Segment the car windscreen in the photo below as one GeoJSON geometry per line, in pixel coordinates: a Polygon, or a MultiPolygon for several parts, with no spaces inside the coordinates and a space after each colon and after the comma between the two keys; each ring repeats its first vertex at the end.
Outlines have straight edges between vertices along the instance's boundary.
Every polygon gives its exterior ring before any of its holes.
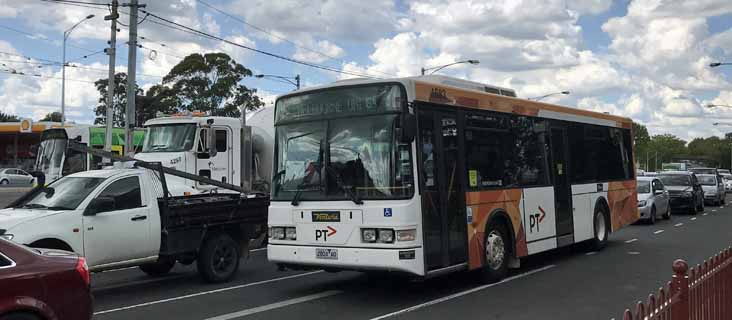
{"type": "Polygon", "coordinates": [[[650,193],[650,181],[638,181],[637,184],[637,192],[643,194],[650,193]]]}
{"type": "Polygon", "coordinates": [[[701,185],[709,185],[713,186],[716,185],[716,180],[714,176],[699,176],[697,177],[701,185]]]}
{"type": "Polygon", "coordinates": [[[680,174],[678,175],[660,175],[659,178],[664,184],[664,185],[671,186],[689,186],[691,185],[690,176],[686,175],[682,175],[680,174]]]}

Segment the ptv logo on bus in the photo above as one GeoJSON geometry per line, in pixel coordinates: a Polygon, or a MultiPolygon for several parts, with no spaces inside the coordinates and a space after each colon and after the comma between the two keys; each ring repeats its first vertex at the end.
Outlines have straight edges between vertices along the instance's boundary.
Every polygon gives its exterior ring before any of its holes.
{"type": "Polygon", "coordinates": [[[321,240],[321,238],[323,242],[327,242],[327,237],[331,237],[337,233],[337,230],[330,226],[327,226],[327,229],[316,229],[315,232],[315,237],[316,241],[321,240]]]}
{"type": "Polygon", "coordinates": [[[536,232],[540,232],[540,224],[544,219],[546,215],[545,211],[544,210],[541,206],[538,206],[539,213],[536,213],[529,215],[529,217],[530,233],[533,233],[535,228],[536,232]]]}

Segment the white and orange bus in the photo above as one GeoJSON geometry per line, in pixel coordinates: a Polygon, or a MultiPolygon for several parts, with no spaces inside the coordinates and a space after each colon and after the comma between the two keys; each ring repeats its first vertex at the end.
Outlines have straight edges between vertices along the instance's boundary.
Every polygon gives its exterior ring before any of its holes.
{"type": "Polygon", "coordinates": [[[383,80],[347,80],[278,97],[275,112],[275,166],[269,220],[268,258],[282,268],[301,269],[398,271],[420,276],[430,276],[452,271],[480,269],[486,280],[496,281],[505,276],[509,267],[519,267],[519,258],[588,240],[598,249],[603,247],[610,233],[638,220],[631,119],[516,98],[513,91],[439,75],[383,80]]]}

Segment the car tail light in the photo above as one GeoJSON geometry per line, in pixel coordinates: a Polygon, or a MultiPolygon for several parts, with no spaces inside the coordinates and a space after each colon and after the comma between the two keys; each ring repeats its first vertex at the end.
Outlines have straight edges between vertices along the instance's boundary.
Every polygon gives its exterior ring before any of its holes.
{"type": "Polygon", "coordinates": [[[88,267],[88,266],[84,257],[79,257],[77,263],[76,269],[77,271],[80,275],[82,279],[87,286],[90,286],[90,273],[88,267]]]}

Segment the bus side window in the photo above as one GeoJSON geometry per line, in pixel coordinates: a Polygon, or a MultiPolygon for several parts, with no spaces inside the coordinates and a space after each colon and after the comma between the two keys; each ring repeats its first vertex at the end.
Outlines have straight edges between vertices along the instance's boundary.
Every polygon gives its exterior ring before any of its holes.
{"type": "Polygon", "coordinates": [[[434,140],[432,117],[420,116],[420,134],[419,132],[421,147],[421,161],[423,162],[422,169],[422,174],[424,181],[424,185],[429,189],[434,188],[436,185],[435,177],[434,154],[433,155],[434,145],[433,138],[434,140]]]}

